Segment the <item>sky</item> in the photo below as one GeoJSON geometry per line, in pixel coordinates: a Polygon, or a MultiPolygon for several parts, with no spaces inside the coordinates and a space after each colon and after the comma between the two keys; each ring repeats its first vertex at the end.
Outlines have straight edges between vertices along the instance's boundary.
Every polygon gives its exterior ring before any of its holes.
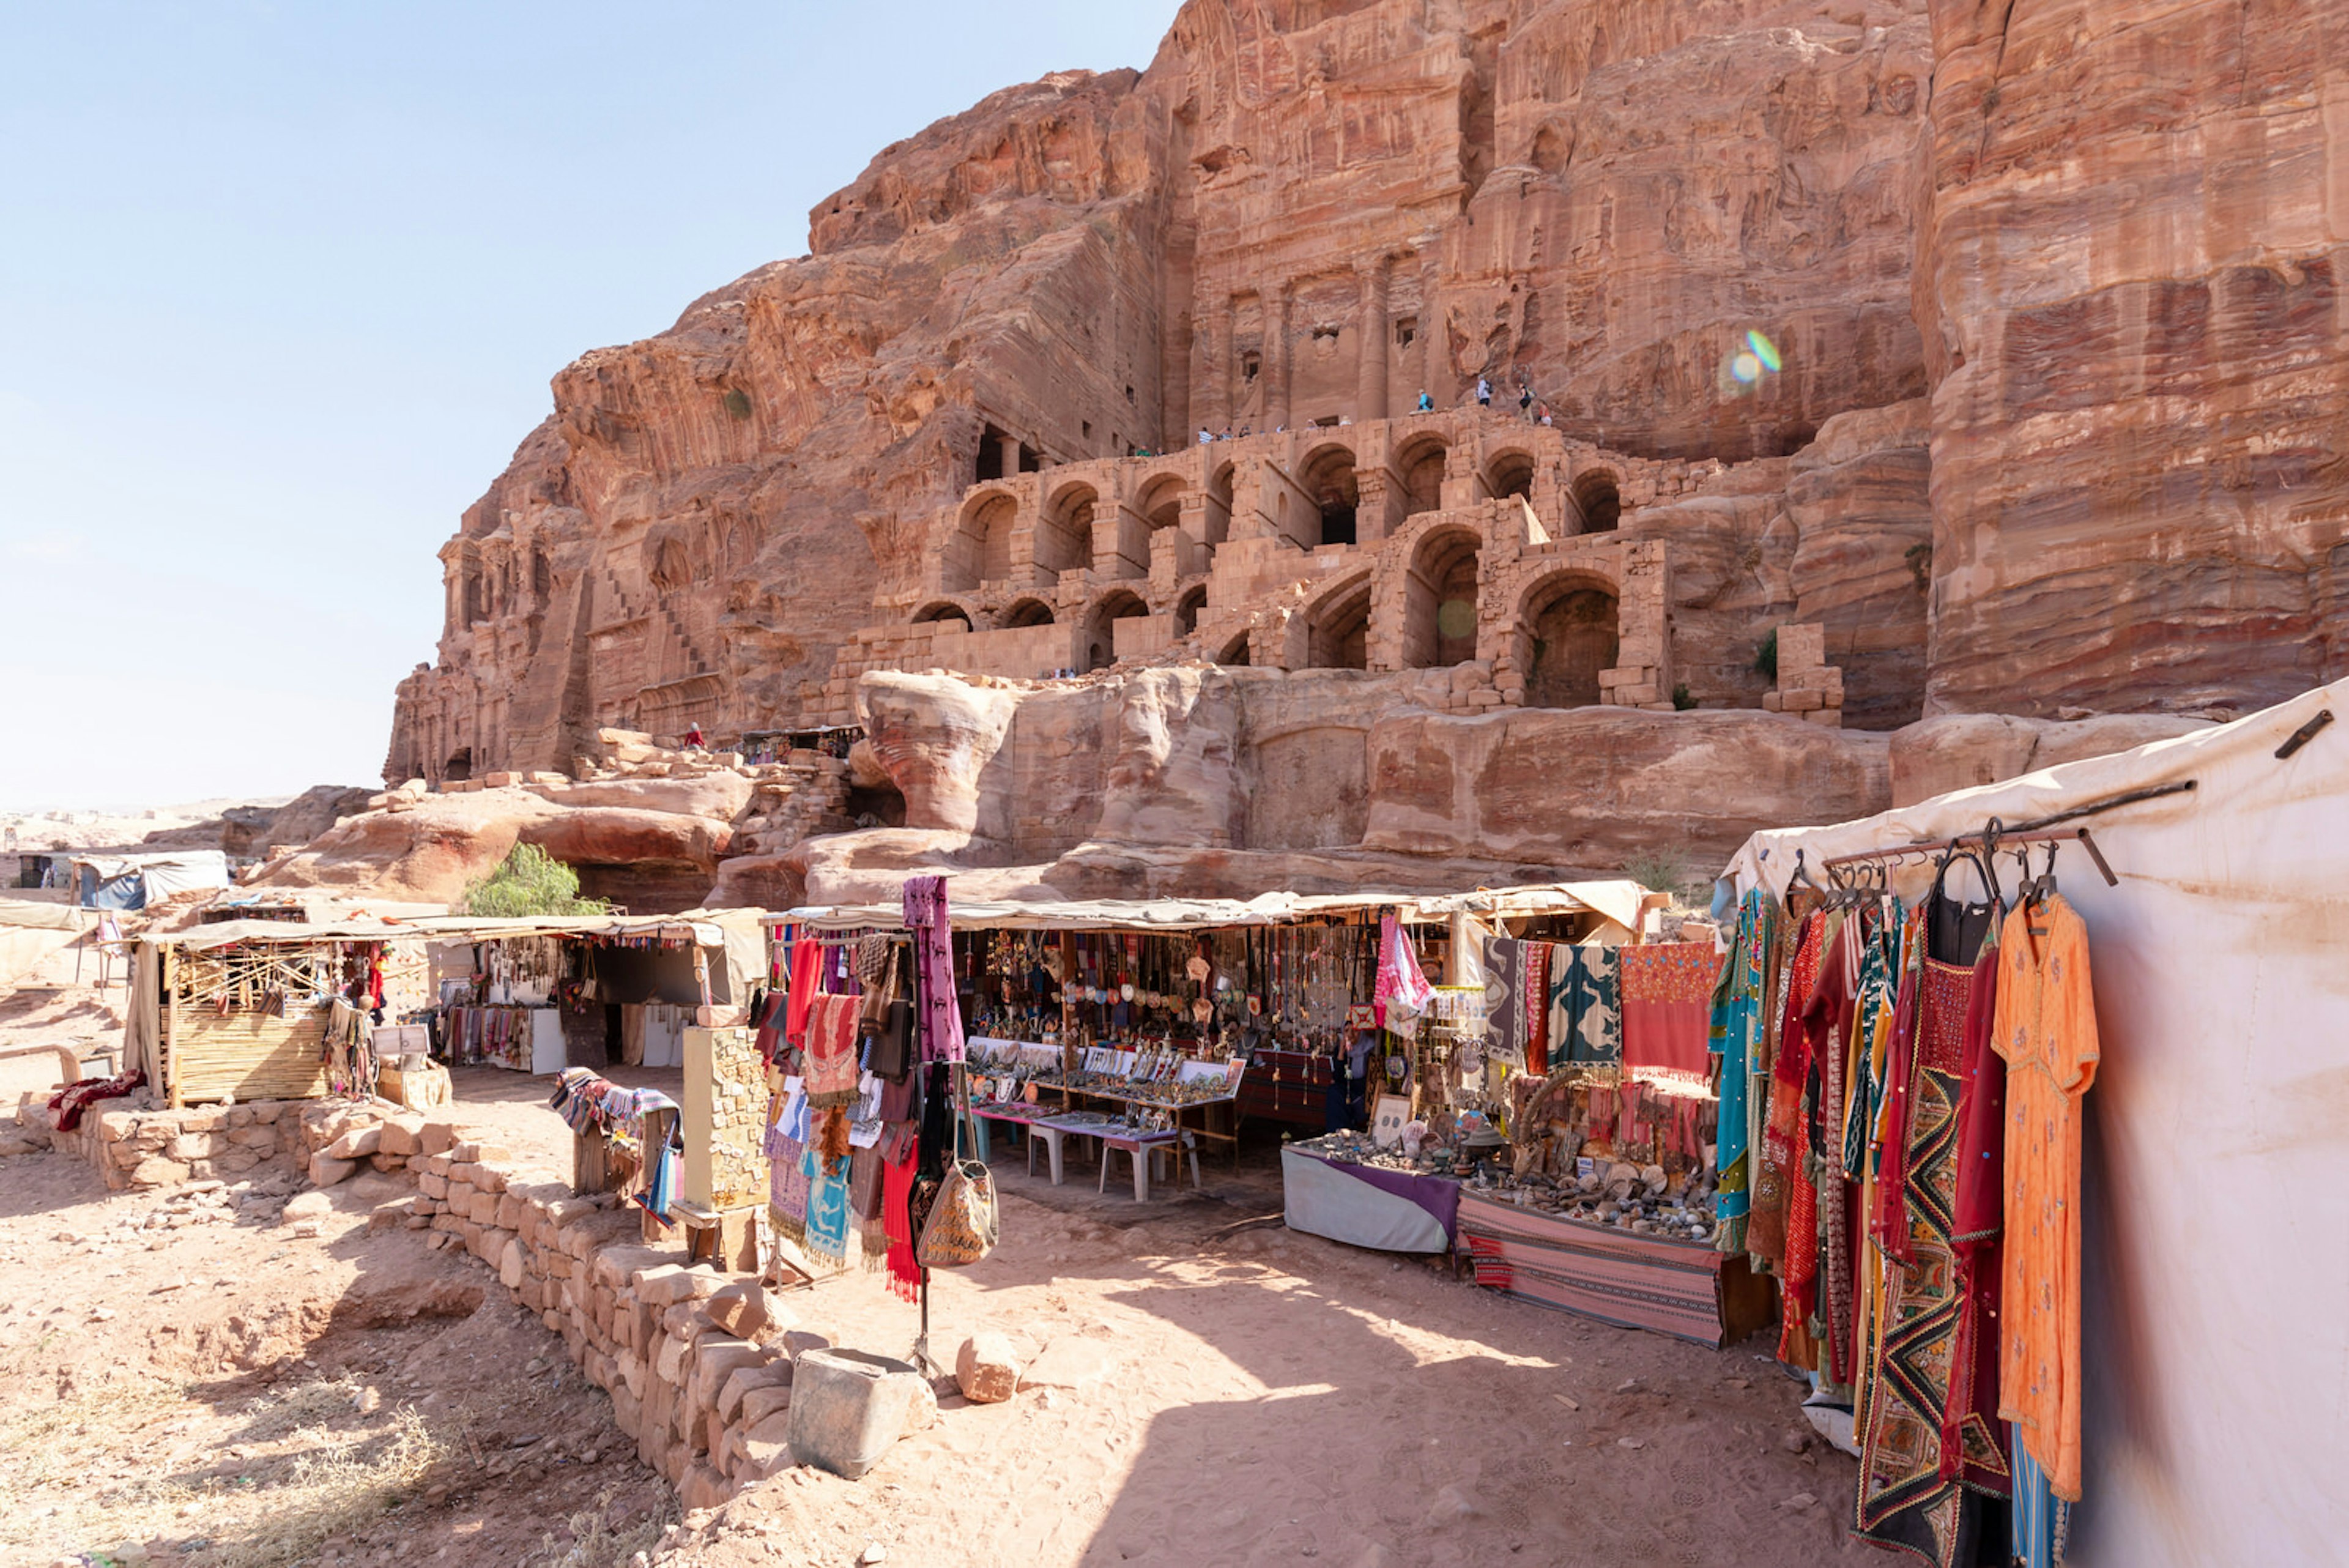
{"type": "Polygon", "coordinates": [[[1176,0],[897,0],[887,7],[797,4],[245,3],[111,5],[99,0],[0,0],[0,811],[140,806],[377,781],[385,757],[395,682],[434,652],[442,600],[437,550],[551,406],[550,378],[585,350],[663,331],[694,297],[766,262],[806,253],[806,213],[889,143],[1003,87],[1061,69],[1147,65],[1176,0]]]}

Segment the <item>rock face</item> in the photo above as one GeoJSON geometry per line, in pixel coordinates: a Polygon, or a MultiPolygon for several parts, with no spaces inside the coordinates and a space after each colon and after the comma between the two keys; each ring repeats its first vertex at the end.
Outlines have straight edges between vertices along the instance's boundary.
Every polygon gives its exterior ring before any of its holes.
{"type": "Polygon", "coordinates": [[[1754,0],[1682,5],[1546,4],[1193,0],[1144,73],[1061,74],[1002,92],[895,147],[812,215],[812,256],[763,268],[699,300],[662,337],[587,355],[555,379],[555,408],[443,551],[447,613],[438,661],[401,684],[387,777],[467,778],[495,768],[560,766],[597,724],[735,731],[791,724],[817,701],[836,647],[920,566],[929,516],[977,480],[1187,442],[1194,429],[1373,420],[1410,410],[1422,389],[1450,409],[1483,377],[1542,398],[1566,432],[1633,455],[1736,460],[1797,450],[1835,414],[1920,395],[1925,368],[1909,309],[1913,159],[1928,70],[1926,22],[1901,0],[1852,0],[1829,15],[1754,0]],[[1732,371],[1749,330],[1785,346],[1780,369],[1741,381],[1732,371]]]}
{"type": "Polygon", "coordinates": [[[1915,781],[2031,766],[2064,713],[2224,714],[2339,675],[2349,619],[2349,318],[2339,288],[2349,237],[2349,0],[2252,13],[2212,0],[1984,7],[1959,0],[1189,0],[1146,70],[1062,74],[1002,91],[893,147],[811,215],[812,255],[763,267],[693,303],[667,334],[585,356],[555,378],[554,410],[444,548],[445,633],[398,693],[388,777],[463,784],[501,771],[569,768],[606,725],[739,736],[864,722],[872,740],[825,812],[709,799],[578,798],[502,827],[347,820],[288,876],[334,876],[335,837],[395,848],[415,888],[528,830],[571,854],[643,856],[655,883],[611,889],[643,909],[715,876],[711,896],[775,905],[938,865],[999,888],[1123,892],[1413,877],[1438,852],[1495,869],[1607,866],[1659,843],[1703,855],[1750,826],[1861,811],[1915,781]],[[1837,738],[1757,711],[1838,695],[1841,724],[1886,732],[1934,714],[2023,713],[2026,731],[1837,738]],[[1821,628],[1820,690],[1776,690],[1759,654],[1775,629],[1821,628]],[[1754,790],[1723,814],[1695,804],[1707,775],[1754,790]],[[927,686],[905,671],[1005,678],[927,686]]]}
{"type": "Polygon", "coordinates": [[[2332,0],[2276,6],[2076,0],[2011,7],[1931,0],[1934,60],[1917,274],[1917,309],[1934,382],[1932,703],[1940,709],[2050,713],[2058,706],[2249,710],[2342,674],[2349,562],[2349,5],[2332,0]]]}

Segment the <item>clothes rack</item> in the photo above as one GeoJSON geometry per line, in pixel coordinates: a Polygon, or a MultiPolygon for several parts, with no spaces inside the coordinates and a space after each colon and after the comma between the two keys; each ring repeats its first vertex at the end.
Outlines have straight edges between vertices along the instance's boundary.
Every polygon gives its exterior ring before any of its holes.
{"type": "Polygon", "coordinates": [[[1847,865],[1879,863],[1897,864],[1912,857],[1929,862],[1946,853],[1978,846],[1988,852],[2016,846],[2045,843],[2077,842],[2083,846],[2108,886],[2118,886],[2118,878],[2085,826],[2061,832],[2007,833],[1988,827],[1982,831],[1933,841],[1896,846],[1826,858],[1819,864],[1830,871],[1847,865]]]}

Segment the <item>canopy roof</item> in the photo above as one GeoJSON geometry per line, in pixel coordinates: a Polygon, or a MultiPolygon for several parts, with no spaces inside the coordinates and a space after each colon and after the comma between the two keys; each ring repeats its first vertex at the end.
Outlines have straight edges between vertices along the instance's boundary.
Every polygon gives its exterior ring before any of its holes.
{"type": "MultiPolygon", "coordinates": [[[[949,901],[950,922],[959,929],[1128,930],[1175,931],[1283,924],[1325,916],[1368,912],[1392,906],[1405,923],[1435,923],[1457,912],[1502,919],[1594,912],[1626,927],[1635,927],[1649,891],[1634,881],[1609,881],[1529,885],[1438,896],[1366,892],[1338,895],[1266,893],[1249,900],[1163,898],[1143,900],[949,901]]],[[[896,929],[902,926],[902,910],[896,903],[801,907],[778,917],[821,929],[896,929]]]]}
{"type": "Polygon", "coordinates": [[[331,942],[411,940],[474,941],[528,936],[686,936],[700,946],[723,946],[727,935],[718,918],[599,916],[569,918],[437,916],[395,920],[367,919],[316,923],[266,919],[227,921],[178,931],[151,933],[150,940],[191,950],[207,950],[244,942],[282,945],[331,942]]]}

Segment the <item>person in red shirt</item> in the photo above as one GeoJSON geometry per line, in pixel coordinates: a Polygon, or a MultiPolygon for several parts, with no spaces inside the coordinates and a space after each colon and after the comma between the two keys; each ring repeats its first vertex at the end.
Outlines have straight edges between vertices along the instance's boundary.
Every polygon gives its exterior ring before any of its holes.
{"type": "Polygon", "coordinates": [[[705,745],[705,737],[699,725],[697,722],[689,727],[685,738],[685,742],[688,747],[699,749],[705,745]]]}

